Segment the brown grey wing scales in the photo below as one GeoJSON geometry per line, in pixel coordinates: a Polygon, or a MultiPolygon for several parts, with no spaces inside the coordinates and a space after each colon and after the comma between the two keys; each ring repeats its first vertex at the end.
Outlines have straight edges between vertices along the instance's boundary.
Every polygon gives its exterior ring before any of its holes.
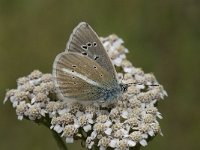
{"type": "Polygon", "coordinates": [[[83,55],[78,53],[66,52],[62,52],[64,53],[59,54],[59,61],[56,61],[60,64],[59,65],[58,69],[62,71],[62,68],[66,68],[72,71],[77,72],[77,73],[82,75],[98,83],[100,83],[103,85],[107,83],[109,84],[112,79],[112,76],[103,68],[97,63],[86,56],[83,55]]]}
{"type": "Polygon", "coordinates": [[[93,60],[94,60],[102,67],[109,72],[112,76],[112,77],[116,79],[116,75],[114,67],[111,61],[98,36],[92,28],[87,23],[83,22],[81,22],[73,31],[73,32],[70,37],[69,41],[67,44],[66,51],[73,52],[81,53],[84,55],[86,55],[93,60]]]}
{"type": "Polygon", "coordinates": [[[53,69],[53,75],[55,82],[56,87],[59,95],[63,100],[68,99],[82,101],[87,101],[96,100],[100,99],[103,95],[102,91],[100,89],[105,87],[106,86],[112,87],[112,83],[113,84],[111,75],[98,64],[89,58],[80,54],[76,53],[66,52],[64,52],[59,54],[56,58],[54,62],[53,69]]]}

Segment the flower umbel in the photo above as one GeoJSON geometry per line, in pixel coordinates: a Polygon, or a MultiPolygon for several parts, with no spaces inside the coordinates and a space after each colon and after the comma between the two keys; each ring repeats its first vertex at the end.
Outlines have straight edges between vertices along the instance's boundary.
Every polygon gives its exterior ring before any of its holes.
{"type": "Polygon", "coordinates": [[[160,85],[153,74],[146,74],[140,69],[133,66],[131,62],[126,59],[126,54],[129,51],[122,45],[124,41],[115,35],[111,35],[105,38],[100,38],[111,59],[113,64],[122,70],[116,74],[120,82],[126,83],[132,83],[128,88],[127,92],[122,95],[118,101],[105,107],[98,103],[94,103],[87,105],[76,103],[61,102],[56,96],[56,91],[54,85],[53,79],[51,74],[44,74],[37,70],[33,71],[30,75],[17,79],[17,88],[9,90],[6,94],[4,102],[10,100],[19,120],[25,118],[40,123],[44,123],[48,120],[48,127],[56,132],[59,136],[65,138],[66,143],[73,143],[75,140],[80,139],[85,142],[86,148],[91,149],[97,146],[100,150],[104,150],[108,148],[112,148],[118,150],[127,150],[130,148],[135,147],[146,146],[150,138],[154,137],[158,134],[162,134],[158,119],[162,119],[161,114],[156,107],[159,100],[163,99],[167,94],[162,85],[160,85]]]}

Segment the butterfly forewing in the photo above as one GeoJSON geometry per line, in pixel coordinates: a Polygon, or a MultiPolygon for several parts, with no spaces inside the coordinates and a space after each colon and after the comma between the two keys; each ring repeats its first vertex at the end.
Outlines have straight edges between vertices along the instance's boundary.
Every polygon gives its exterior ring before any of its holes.
{"type": "Polygon", "coordinates": [[[96,62],[91,59],[88,57],[79,53],[69,52],[64,52],[59,54],[56,58],[54,62],[53,71],[53,75],[55,79],[56,83],[56,87],[58,91],[58,93],[61,99],[84,101],[98,100],[103,96],[101,90],[103,88],[115,86],[117,84],[110,74],[96,62]]]}
{"type": "Polygon", "coordinates": [[[69,41],[67,44],[66,51],[80,53],[87,56],[96,62],[103,68],[108,71],[115,80],[116,80],[116,75],[115,70],[111,61],[99,38],[97,34],[94,31],[87,23],[83,22],[81,22],[73,31],[73,32],[70,37],[69,41]]]}

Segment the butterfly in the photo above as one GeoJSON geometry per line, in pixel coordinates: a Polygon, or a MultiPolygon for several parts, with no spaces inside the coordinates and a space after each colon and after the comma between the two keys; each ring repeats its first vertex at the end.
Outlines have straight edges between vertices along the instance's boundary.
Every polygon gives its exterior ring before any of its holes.
{"type": "Polygon", "coordinates": [[[111,102],[116,99],[120,96],[127,90],[128,86],[127,84],[119,83],[116,76],[116,71],[109,57],[98,36],[95,31],[91,28],[89,24],[85,22],[81,22],[74,29],[67,44],[65,51],[57,55],[54,61],[53,66],[53,76],[55,84],[58,97],[62,100],[65,101],[89,102],[95,102],[93,101],[102,102],[111,102]]]}

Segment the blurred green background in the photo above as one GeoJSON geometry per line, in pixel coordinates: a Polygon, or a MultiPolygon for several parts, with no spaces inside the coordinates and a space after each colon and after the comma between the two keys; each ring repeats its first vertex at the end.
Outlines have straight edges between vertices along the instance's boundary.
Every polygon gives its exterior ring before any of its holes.
{"type": "MultiPolygon", "coordinates": [[[[5,94],[6,88],[16,88],[16,78],[29,74],[33,69],[38,69],[45,73],[52,71],[52,64],[56,55],[65,49],[66,42],[74,27],[81,21],[86,21],[93,27],[100,36],[106,36],[114,32],[125,41],[125,45],[130,51],[129,58],[136,67],[141,67],[146,72],[153,72],[161,84],[163,84],[169,95],[169,97],[159,103],[159,109],[165,118],[160,121],[164,137],[158,136],[146,147],[142,149],[149,150],[160,150],[179,149],[183,150],[194,149],[200,149],[200,144],[199,140],[200,132],[200,100],[198,96],[199,92],[200,80],[200,0],[156,0],[152,1],[138,0],[103,0],[99,1],[95,0],[82,1],[66,0],[7,0],[0,0],[0,97],[3,101],[5,94]]],[[[57,150],[57,146],[48,129],[42,126],[39,126],[28,121],[18,121],[14,110],[9,103],[4,104],[0,103],[0,150],[57,150]]],[[[81,148],[71,144],[70,149],[81,148]]]]}

